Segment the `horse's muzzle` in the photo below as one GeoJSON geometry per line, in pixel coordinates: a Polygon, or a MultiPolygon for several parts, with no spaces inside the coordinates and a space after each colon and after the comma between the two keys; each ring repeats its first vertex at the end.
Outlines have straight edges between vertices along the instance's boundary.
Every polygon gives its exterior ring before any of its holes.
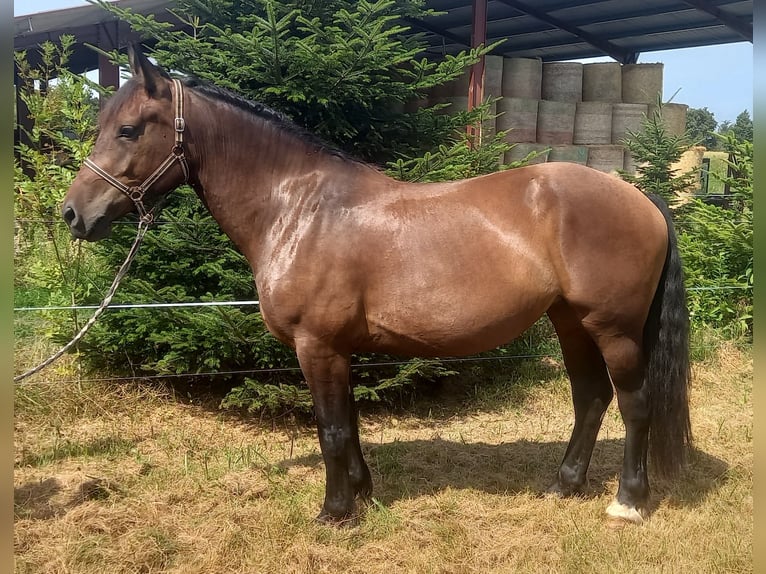
{"type": "Polygon", "coordinates": [[[83,239],[89,241],[97,241],[111,235],[111,227],[110,223],[105,217],[101,216],[90,222],[80,215],[70,200],[62,205],[62,216],[64,220],[68,225],[72,236],[77,239],[83,239]]]}

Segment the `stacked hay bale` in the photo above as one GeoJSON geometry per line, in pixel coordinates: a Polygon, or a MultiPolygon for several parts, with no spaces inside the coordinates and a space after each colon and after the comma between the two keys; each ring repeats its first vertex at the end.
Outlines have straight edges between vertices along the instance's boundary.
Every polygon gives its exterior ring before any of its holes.
{"type": "MultiPolygon", "coordinates": [[[[504,162],[509,163],[522,160],[532,152],[543,152],[548,147],[537,144],[537,127],[542,85],[542,61],[537,59],[519,58],[504,58],[502,81],[502,100],[498,102],[496,126],[498,131],[509,131],[505,140],[516,145],[505,155],[504,162]]],[[[531,163],[539,163],[547,160],[547,152],[536,157],[531,163]]]]}
{"type": "MultiPolygon", "coordinates": [[[[655,113],[658,99],[662,95],[663,63],[621,64],[614,61],[584,64],[576,62],[543,62],[538,59],[485,56],[484,97],[503,97],[492,109],[497,119],[485,123],[482,132],[490,137],[497,131],[507,131],[506,141],[515,145],[502,159],[507,163],[522,160],[534,152],[540,154],[531,162],[562,161],[584,164],[608,173],[615,173],[619,170],[635,172],[633,159],[623,144],[629,133],[640,131],[645,116],[655,113]]],[[[467,109],[470,72],[466,72],[450,84],[436,88],[429,98],[429,104],[448,103],[447,113],[467,109]]],[[[670,133],[682,135],[686,126],[686,104],[663,104],[663,122],[670,133]]]]}
{"type": "MultiPolygon", "coordinates": [[[[521,159],[534,150],[549,149],[544,161],[566,161],[585,164],[605,172],[614,173],[618,170],[635,171],[632,158],[623,145],[628,133],[640,131],[644,116],[653,113],[662,91],[663,64],[642,64],[622,65],[616,62],[582,64],[575,62],[543,62],[539,60],[520,58],[506,58],[503,65],[502,94],[504,98],[498,105],[497,130],[510,130],[507,141],[518,145],[506,155],[505,162],[521,159]]],[[[669,132],[680,134],[685,130],[686,105],[681,104],[664,104],[663,119],[669,132]]]]}

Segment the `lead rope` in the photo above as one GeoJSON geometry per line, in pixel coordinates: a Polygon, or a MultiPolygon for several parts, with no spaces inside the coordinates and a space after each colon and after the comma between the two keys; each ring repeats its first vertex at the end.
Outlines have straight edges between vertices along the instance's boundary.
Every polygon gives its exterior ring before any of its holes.
{"type": "Polygon", "coordinates": [[[92,316],[72,340],[54,354],[34,368],[14,377],[14,384],[44,369],[77,344],[109,305],[122,279],[127,272],[147,231],[160,211],[164,197],[157,202],[152,209],[147,210],[143,203],[144,194],[177,160],[184,174],[184,183],[188,182],[189,170],[183,147],[183,133],[185,129],[185,121],[183,115],[183,90],[179,80],[173,79],[175,95],[175,116],[174,120],[175,144],[170,154],[152,174],[138,186],[130,187],[119,181],[87,157],[84,161],[84,165],[129,197],[135,205],[140,218],[136,237],[132,246],[102,302],[92,316]]]}
{"type": "Polygon", "coordinates": [[[103,301],[92,316],[70,342],[65,345],[61,349],[37,366],[20,375],[14,377],[14,382],[18,382],[44,369],[59,358],[77,344],[109,305],[122,279],[127,272],[137,252],[139,246],[150,224],[142,219],[139,223],[137,235],[126,259],[118,271],[103,301]]]}

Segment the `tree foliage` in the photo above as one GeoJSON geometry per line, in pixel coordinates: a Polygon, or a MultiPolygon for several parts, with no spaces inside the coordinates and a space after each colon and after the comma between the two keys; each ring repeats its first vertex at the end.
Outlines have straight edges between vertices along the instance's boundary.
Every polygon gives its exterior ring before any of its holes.
{"type": "Polygon", "coordinates": [[[671,134],[667,129],[662,118],[663,109],[662,102],[658,100],[658,104],[654,113],[645,117],[640,130],[636,132],[629,131],[625,144],[632,155],[636,165],[636,175],[621,173],[622,177],[646,193],[656,194],[671,203],[677,200],[679,193],[688,190],[694,180],[694,173],[679,174],[674,166],[680,159],[684,152],[692,146],[688,132],[682,135],[671,134]]]}
{"type": "Polygon", "coordinates": [[[704,146],[710,150],[716,149],[718,142],[715,136],[715,131],[718,125],[713,113],[706,106],[700,109],[692,108],[687,109],[686,122],[687,131],[691,141],[704,146]]]}
{"type": "Polygon", "coordinates": [[[724,149],[723,141],[720,137],[732,132],[736,140],[753,142],[753,123],[748,110],[744,110],[736,117],[735,121],[725,120],[719,124],[714,115],[706,106],[700,109],[690,108],[687,112],[686,121],[688,136],[692,142],[705,146],[709,150],[715,150],[719,151],[724,149]]]}
{"type": "Polygon", "coordinates": [[[434,107],[412,108],[407,103],[426,97],[429,89],[455,79],[488,48],[474,49],[435,62],[422,57],[423,40],[401,23],[403,18],[427,15],[423,0],[331,1],[327,2],[256,0],[178,0],[174,15],[191,30],[170,31],[171,25],[158,23],[152,15],[145,16],[102,2],[105,8],[118,14],[143,36],[157,40],[152,56],[164,67],[202,78],[283,112],[299,124],[361,159],[382,165],[397,158],[418,156],[445,141],[466,119],[438,113],[434,107]]]}
{"type": "MultiPolygon", "coordinates": [[[[735,139],[740,141],[753,142],[753,123],[748,110],[744,110],[738,115],[730,129],[735,139]]],[[[727,132],[723,131],[720,133],[725,136],[727,132]]]]}
{"type": "MultiPolygon", "coordinates": [[[[16,298],[35,305],[59,305],[71,303],[72,286],[87,274],[87,262],[81,261],[79,247],[71,243],[68,230],[55,223],[60,217],[60,204],[81,162],[90,152],[94,141],[98,104],[93,95],[91,83],[84,77],[69,73],[66,68],[74,42],[73,36],[61,36],[59,44],[44,42],[40,47],[40,65],[35,67],[30,66],[25,50],[14,54],[19,81],[16,89],[19,97],[29,111],[30,128],[16,127],[23,132],[14,154],[14,214],[15,220],[14,281],[16,298]]],[[[87,290],[92,286],[84,281],[82,289],[87,290]]],[[[60,315],[48,317],[54,321],[61,319],[60,315]]]]}
{"type": "Polygon", "coordinates": [[[689,146],[688,139],[668,134],[661,122],[661,115],[646,119],[642,132],[630,135],[626,143],[638,165],[638,175],[634,177],[623,174],[624,178],[634,183],[644,192],[659,194],[674,207],[675,224],[687,285],[694,288],[688,292],[688,303],[692,319],[697,327],[704,325],[722,329],[734,335],[750,334],[752,330],[752,298],[753,264],[752,239],[753,228],[752,211],[752,143],[738,138],[731,132],[724,136],[717,135],[723,149],[729,152],[732,175],[724,178],[732,190],[728,206],[710,205],[686,192],[690,182],[689,174],[679,174],[670,167],[689,146]]]}
{"type": "Polygon", "coordinates": [[[720,137],[723,149],[729,153],[730,174],[722,178],[729,186],[730,194],[727,206],[709,205],[696,198],[679,209],[678,217],[679,243],[684,260],[687,281],[699,290],[690,293],[689,299],[692,316],[697,322],[723,329],[734,335],[752,335],[753,273],[753,142],[737,138],[732,132],[720,137]]]}

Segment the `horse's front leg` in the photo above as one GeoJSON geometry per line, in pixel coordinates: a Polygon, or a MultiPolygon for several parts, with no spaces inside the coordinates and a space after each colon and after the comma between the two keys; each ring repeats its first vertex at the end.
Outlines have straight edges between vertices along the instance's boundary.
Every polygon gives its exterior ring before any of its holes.
{"type": "Polygon", "coordinates": [[[368,495],[371,488],[368,471],[360,450],[356,415],[351,394],[349,368],[350,359],[348,354],[337,353],[323,344],[312,340],[303,340],[296,345],[300,365],[312,393],[317,421],[319,441],[326,469],[326,487],[323,507],[317,519],[321,521],[341,522],[354,516],[354,500],[357,493],[368,495]]]}

